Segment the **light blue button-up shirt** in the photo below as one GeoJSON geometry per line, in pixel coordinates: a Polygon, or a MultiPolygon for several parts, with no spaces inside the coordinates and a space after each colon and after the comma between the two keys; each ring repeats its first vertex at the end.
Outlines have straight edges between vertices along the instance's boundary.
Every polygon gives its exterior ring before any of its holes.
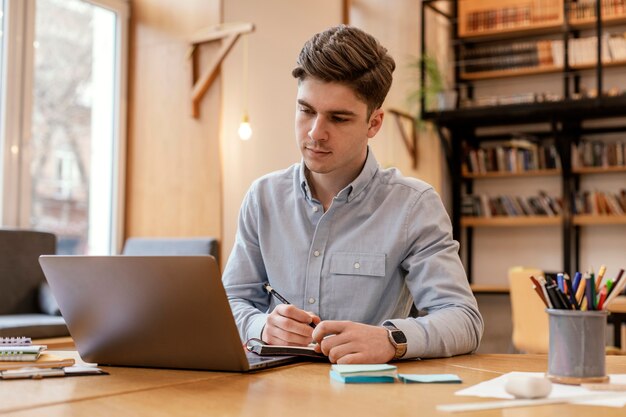
{"type": "Polygon", "coordinates": [[[242,204],[235,244],[223,275],[224,284],[242,340],[260,336],[268,315],[277,303],[261,286],[266,281],[295,306],[317,314],[323,320],[347,320],[374,325],[390,320],[407,336],[408,348],[404,358],[447,356],[471,352],[477,348],[483,331],[483,323],[458,255],[458,243],[452,239],[450,221],[439,197],[431,186],[417,179],[404,177],[395,169],[380,169],[371,149],[361,174],[337,195],[326,212],[319,201],[312,197],[306,178],[304,163],[296,164],[285,170],[268,174],[253,183],[242,204]],[[419,318],[407,318],[413,302],[420,312],[419,318]]]}

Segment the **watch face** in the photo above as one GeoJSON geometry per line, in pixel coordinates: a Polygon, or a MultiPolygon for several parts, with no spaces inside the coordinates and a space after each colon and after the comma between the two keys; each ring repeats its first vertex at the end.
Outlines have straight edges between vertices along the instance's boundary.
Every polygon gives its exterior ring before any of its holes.
{"type": "Polygon", "coordinates": [[[402,331],[396,330],[397,331],[392,331],[391,334],[395,342],[399,344],[403,344],[407,343],[407,341],[406,337],[402,331]]]}

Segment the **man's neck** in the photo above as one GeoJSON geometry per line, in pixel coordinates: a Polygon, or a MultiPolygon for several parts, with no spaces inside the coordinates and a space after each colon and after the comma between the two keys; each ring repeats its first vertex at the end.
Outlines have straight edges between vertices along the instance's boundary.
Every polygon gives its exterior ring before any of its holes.
{"type": "Polygon", "coordinates": [[[336,174],[322,174],[313,172],[306,168],[305,169],[306,176],[310,187],[312,196],[321,202],[325,212],[329,208],[332,203],[334,197],[349,184],[358,177],[363,167],[361,167],[356,173],[354,172],[342,176],[338,176],[336,174]]]}

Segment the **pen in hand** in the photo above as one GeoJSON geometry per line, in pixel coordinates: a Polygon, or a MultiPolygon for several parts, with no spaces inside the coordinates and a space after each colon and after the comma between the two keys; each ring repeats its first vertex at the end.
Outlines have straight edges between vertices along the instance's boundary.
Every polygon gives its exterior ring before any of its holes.
{"type": "MultiPolygon", "coordinates": [[[[289,305],[292,304],[287,300],[269,285],[269,282],[267,282],[263,284],[263,288],[270,294],[280,301],[281,303],[289,305]]],[[[312,322],[310,322],[309,325],[310,327],[314,328],[317,326],[312,322]]]]}

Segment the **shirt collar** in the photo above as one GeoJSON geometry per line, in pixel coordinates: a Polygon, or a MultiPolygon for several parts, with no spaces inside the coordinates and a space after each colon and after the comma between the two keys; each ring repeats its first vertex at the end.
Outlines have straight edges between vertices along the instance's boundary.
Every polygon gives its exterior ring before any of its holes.
{"type": "MultiPolygon", "coordinates": [[[[341,199],[346,198],[348,202],[354,199],[360,192],[364,190],[378,171],[379,168],[378,163],[374,155],[369,146],[368,147],[368,152],[364,167],[358,176],[342,190],[339,193],[337,197],[341,199]]],[[[299,172],[299,181],[303,194],[306,199],[311,199],[310,188],[307,181],[305,170],[307,169],[302,158],[300,165],[299,172]]]]}

